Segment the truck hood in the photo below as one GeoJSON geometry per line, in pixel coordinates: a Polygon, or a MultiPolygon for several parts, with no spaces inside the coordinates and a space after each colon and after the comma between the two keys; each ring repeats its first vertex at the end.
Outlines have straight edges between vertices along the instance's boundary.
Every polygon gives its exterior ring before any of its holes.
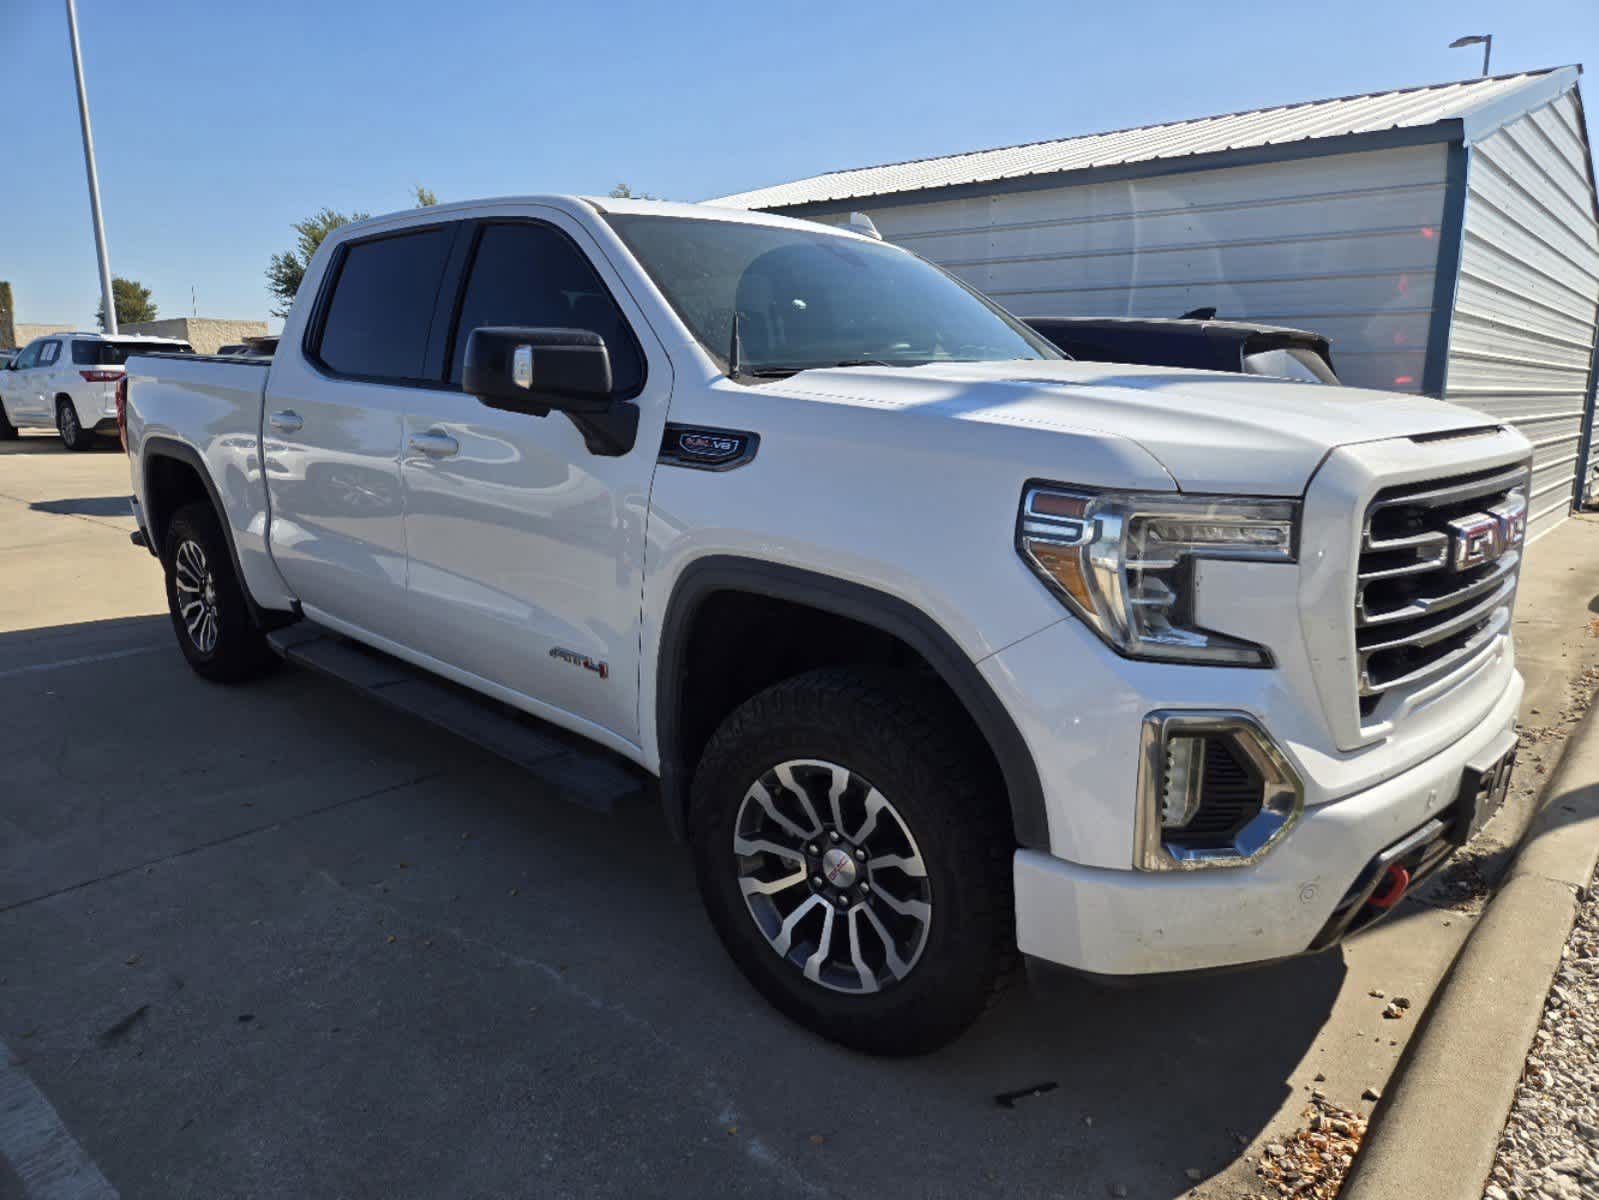
{"type": "Polygon", "coordinates": [[[1495,420],[1480,413],[1425,397],[1234,374],[1159,367],[1049,360],[1036,362],[936,363],[911,368],[859,367],[806,371],[761,390],[807,399],[893,410],[944,420],[1009,425],[1060,433],[1091,433],[1130,439],[1156,458],[1183,491],[1267,495],[1298,495],[1330,449],[1348,444],[1493,426],[1495,420]]]}

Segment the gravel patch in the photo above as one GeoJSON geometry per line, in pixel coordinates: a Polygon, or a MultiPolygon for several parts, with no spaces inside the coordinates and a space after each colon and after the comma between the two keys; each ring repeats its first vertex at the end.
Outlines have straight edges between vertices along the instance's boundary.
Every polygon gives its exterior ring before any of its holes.
{"type": "Polygon", "coordinates": [[[1533,1042],[1484,1194],[1486,1200],[1599,1200],[1599,898],[1590,887],[1588,899],[1582,904],[1547,999],[1542,1020],[1533,1042]]]}

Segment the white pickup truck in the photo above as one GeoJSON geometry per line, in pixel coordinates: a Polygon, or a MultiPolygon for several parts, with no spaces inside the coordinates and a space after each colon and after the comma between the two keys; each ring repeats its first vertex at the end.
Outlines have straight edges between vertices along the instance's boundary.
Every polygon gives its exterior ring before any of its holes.
{"type": "Polygon", "coordinates": [[[431,207],[340,228],[317,253],[271,361],[146,356],[129,361],[124,426],[143,541],[160,557],[179,646],[206,679],[240,681],[286,655],[516,757],[578,797],[603,803],[655,775],[668,831],[689,844],[707,912],[737,965],[774,1005],[814,1031],[872,1053],[919,1053],[959,1034],[1021,954],[1096,975],[1137,976],[1266,961],[1325,948],[1382,915],[1480,826],[1503,797],[1522,688],[1510,643],[1531,449],[1521,435],[1480,414],[1428,399],[1237,375],[1071,361],[973,290],[908,252],[850,231],[758,214],[655,202],[538,197],[431,207]]]}

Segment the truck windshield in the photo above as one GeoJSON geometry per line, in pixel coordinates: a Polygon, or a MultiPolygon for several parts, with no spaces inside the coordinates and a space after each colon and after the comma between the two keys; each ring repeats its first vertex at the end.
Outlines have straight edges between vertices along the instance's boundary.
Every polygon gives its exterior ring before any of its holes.
{"type": "Polygon", "coordinates": [[[906,251],[890,245],[822,232],[718,220],[631,214],[609,214],[609,221],[704,348],[727,369],[735,311],[739,316],[740,374],[777,376],[811,368],[844,365],[913,366],[935,361],[996,361],[1062,358],[1048,343],[940,269],[906,251]]]}

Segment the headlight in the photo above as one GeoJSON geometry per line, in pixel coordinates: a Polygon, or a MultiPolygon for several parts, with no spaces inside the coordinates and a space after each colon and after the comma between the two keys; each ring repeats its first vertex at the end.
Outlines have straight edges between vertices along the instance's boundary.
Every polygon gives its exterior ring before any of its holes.
{"type": "Polygon", "coordinates": [[[1086,490],[1030,485],[1024,493],[1017,533],[1017,549],[1034,572],[1112,647],[1129,657],[1243,666],[1268,666],[1272,660],[1266,647],[1201,628],[1197,623],[1196,559],[1217,558],[1293,563],[1298,504],[1288,501],[1086,490]]]}

